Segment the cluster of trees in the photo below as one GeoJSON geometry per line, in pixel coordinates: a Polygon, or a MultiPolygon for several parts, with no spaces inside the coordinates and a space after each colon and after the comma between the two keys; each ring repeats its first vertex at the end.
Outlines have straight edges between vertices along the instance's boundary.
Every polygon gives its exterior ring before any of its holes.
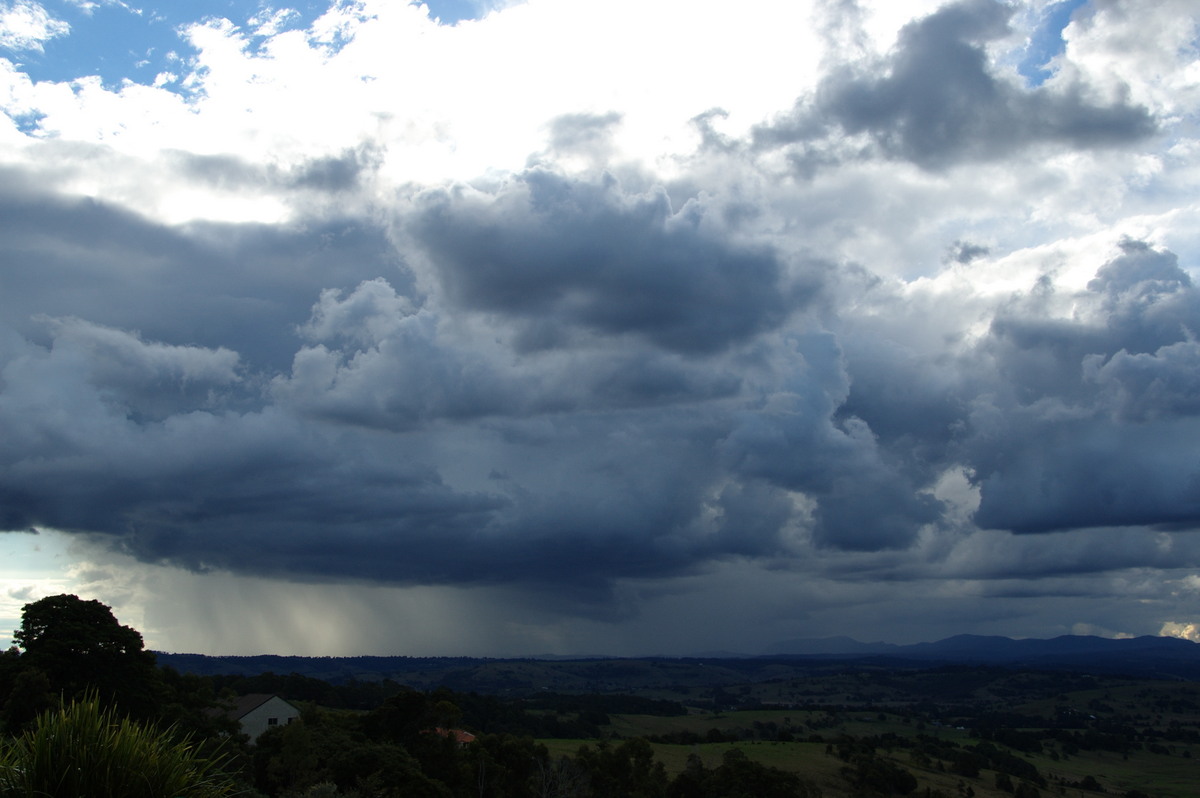
{"type": "Polygon", "coordinates": [[[595,738],[613,711],[668,715],[687,712],[679,703],[626,696],[576,696],[544,694],[523,703],[441,689],[423,693],[393,683],[335,686],[302,676],[200,677],[158,667],[137,630],[120,624],[104,604],[61,594],[26,605],[14,647],[0,656],[0,798],[46,796],[219,798],[231,794],[288,798],[465,798],[485,795],[502,798],[815,798],[820,793],[801,777],[755,763],[734,750],[714,769],[693,758],[684,773],[670,778],[645,739],[583,745],[573,757],[553,757],[533,736],[595,738]],[[303,706],[301,722],[273,727],[252,745],[225,711],[238,692],[277,692],[303,706]],[[463,725],[479,734],[467,744],[451,731],[463,725]]]}
{"type": "MultiPolygon", "coordinates": [[[[466,746],[438,731],[464,724],[475,730],[507,721],[508,713],[481,712],[481,706],[495,708],[493,702],[441,689],[430,692],[402,690],[368,713],[306,712],[302,723],[278,727],[260,737],[253,753],[254,783],[268,795],[315,795],[321,790],[369,798],[408,796],[443,798],[490,796],[497,798],[763,798],[817,798],[819,791],[801,777],[749,761],[741,751],[731,751],[719,767],[709,769],[695,758],[684,772],[671,779],[644,738],[584,745],[571,757],[555,757],[530,736],[502,732],[482,733],[466,746]],[[471,716],[481,719],[479,725],[467,722],[471,716]]],[[[558,696],[547,703],[572,703],[558,696]]]]}
{"type": "Polygon", "coordinates": [[[26,605],[14,639],[17,645],[0,655],[0,798],[28,798],[50,796],[87,796],[91,798],[219,798],[239,791],[233,760],[247,742],[235,723],[219,711],[212,687],[197,679],[157,668],[138,631],[118,623],[105,604],[60,594],[26,605]]]}
{"type": "Polygon", "coordinates": [[[12,736],[25,730],[43,713],[90,696],[102,708],[110,708],[137,722],[173,727],[180,733],[202,738],[234,737],[239,726],[217,711],[220,702],[212,684],[205,679],[157,667],[153,653],[146,650],[140,632],[119,623],[107,606],[96,600],[85,601],[73,595],[57,595],[24,605],[20,628],[12,635],[17,645],[0,655],[0,731],[12,736]]]}
{"type": "MultiPolygon", "coordinates": [[[[572,695],[542,691],[520,700],[440,688],[422,692],[388,680],[334,684],[302,675],[196,676],[158,666],[136,630],[120,624],[106,605],[69,596],[54,596],[26,605],[14,647],[0,656],[0,798],[46,796],[219,798],[232,793],[260,798],[527,798],[816,798],[820,791],[803,777],[751,761],[742,750],[731,748],[715,768],[693,755],[682,772],[671,775],[655,757],[651,742],[686,744],[797,740],[825,743],[847,790],[857,796],[920,795],[917,779],[893,754],[901,750],[911,766],[960,778],[957,798],[970,798],[985,775],[997,790],[1018,798],[1039,798],[1043,791],[1099,789],[1093,777],[1053,784],[1020,754],[1070,757],[1081,750],[1169,752],[1159,741],[1190,741],[1197,733],[1174,722],[1163,730],[1136,729],[1128,718],[1097,718],[1077,710],[1061,711],[1052,719],[960,710],[952,723],[973,729],[974,744],[921,733],[938,713],[914,716],[916,735],[823,736],[816,732],[839,725],[840,706],[799,724],[761,720],[745,727],[667,733],[655,739],[608,740],[580,746],[572,756],[553,756],[538,739],[597,740],[610,723],[612,714],[674,716],[689,712],[681,703],[626,695],[572,695]],[[302,708],[301,722],[270,728],[252,746],[228,712],[236,695],[278,693],[302,708]],[[139,774],[134,787],[120,775],[139,774]]],[[[958,687],[979,681],[974,673],[955,672],[958,687]]],[[[950,798],[926,787],[926,798],[950,798]]]]}

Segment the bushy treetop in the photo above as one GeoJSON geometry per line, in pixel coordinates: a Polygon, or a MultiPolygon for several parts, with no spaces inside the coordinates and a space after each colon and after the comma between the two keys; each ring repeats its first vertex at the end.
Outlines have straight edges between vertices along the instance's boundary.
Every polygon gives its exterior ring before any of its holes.
{"type": "Polygon", "coordinates": [[[23,651],[21,658],[22,671],[44,673],[53,691],[70,698],[82,696],[86,691],[93,691],[103,704],[115,703],[137,715],[147,715],[154,709],[151,694],[156,677],[154,653],[145,650],[141,634],[132,628],[119,623],[108,606],[96,600],[84,600],[75,595],[63,594],[44,598],[23,606],[21,627],[14,632],[13,639],[23,651]]]}

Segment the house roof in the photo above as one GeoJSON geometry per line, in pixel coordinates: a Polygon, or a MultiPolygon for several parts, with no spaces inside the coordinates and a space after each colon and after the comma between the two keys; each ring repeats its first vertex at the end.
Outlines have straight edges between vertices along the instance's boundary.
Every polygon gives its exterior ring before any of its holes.
{"type": "Polygon", "coordinates": [[[463,729],[450,729],[437,727],[426,732],[453,739],[460,745],[465,745],[475,740],[477,736],[463,729]]]}
{"type": "MultiPolygon", "coordinates": [[[[235,719],[240,719],[251,712],[274,698],[280,698],[275,694],[267,694],[255,693],[238,697],[235,702],[233,708],[228,714],[235,719]]],[[[284,699],[278,699],[291,706],[293,706],[284,699]]]]}

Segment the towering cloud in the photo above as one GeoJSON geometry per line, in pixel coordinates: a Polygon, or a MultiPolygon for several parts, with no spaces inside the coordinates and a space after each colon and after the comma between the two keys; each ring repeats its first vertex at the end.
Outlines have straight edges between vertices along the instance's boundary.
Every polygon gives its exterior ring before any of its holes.
{"type": "MultiPolygon", "coordinates": [[[[268,596],[279,585],[345,585],[346,596],[437,595],[448,627],[479,630],[478,618],[508,618],[486,653],[598,649],[618,651],[685,651],[839,633],[909,639],[974,630],[1030,635],[1182,629],[1197,600],[1186,579],[1200,566],[1198,469],[1191,450],[1199,412],[1196,173],[1195,12],[1175,7],[1136,18],[1114,3],[756,3],[746,8],[530,0],[448,26],[433,8],[369,1],[271,15],[251,9],[172,28],[176,54],[119,80],[81,73],[70,83],[39,72],[90,23],[79,7],[23,2],[0,8],[0,371],[0,528],[65,532],[84,544],[98,587],[141,599],[159,567],[268,596]],[[1034,65],[1030,40],[1053,33],[1061,45],[1034,65]],[[1106,602],[1121,590],[1147,598],[1136,606],[1106,602]]],[[[94,7],[95,19],[135,21],[118,3],[94,7]]]]}

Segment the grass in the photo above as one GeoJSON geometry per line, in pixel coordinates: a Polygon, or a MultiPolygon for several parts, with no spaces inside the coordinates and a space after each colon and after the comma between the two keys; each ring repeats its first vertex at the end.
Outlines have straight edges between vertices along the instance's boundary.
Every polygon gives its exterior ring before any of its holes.
{"type": "MultiPolygon", "coordinates": [[[[1026,757],[1054,784],[1060,779],[1070,782],[1077,782],[1090,775],[1097,779],[1108,793],[1119,795],[1134,789],[1153,795],[1157,798],[1195,798],[1200,792],[1197,787],[1197,771],[1200,765],[1195,758],[1185,758],[1179,755],[1166,756],[1142,751],[1131,752],[1127,758],[1118,753],[1089,751],[1078,753],[1068,758],[1055,761],[1044,755],[1033,755],[1026,757]]],[[[1078,792],[1068,789],[1068,795],[1078,792]]]]}
{"type": "MultiPolygon", "coordinates": [[[[754,729],[756,723],[790,729],[796,736],[796,742],[746,741],[684,745],[652,743],[656,757],[672,777],[684,770],[689,756],[696,754],[709,769],[720,765],[724,752],[734,747],[741,748],[752,761],[798,774],[814,782],[827,798],[850,798],[853,792],[840,772],[845,763],[826,752],[826,743],[843,733],[860,738],[892,733],[907,739],[922,733],[966,746],[979,742],[966,731],[944,726],[918,730],[917,724],[895,714],[852,710],[835,713],[792,709],[693,713],[675,717],[612,715],[607,734],[624,738],[657,736],[685,731],[703,736],[712,727],[725,732],[754,729]],[[821,734],[823,742],[806,742],[811,733],[821,734]]],[[[1127,754],[1098,751],[1081,751],[1068,757],[1051,758],[1049,748],[1043,754],[1023,754],[1050,783],[1039,790],[1043,796],[1097,796],[1069,787],[1060,792],[1060,784],[1080,781],[1087,776],[1094,776],[1110,795],[1120,796],[1135,789],[1159,798],[1194,798],[1199,795],[1196,770],[1200,769],[1200,745],[1173,744],[1171,756],[1140,750],[1127,754]]],[[[977,798],[1011,798],[1011,794],[995,787],[996,771],[983,769],[977,778],[967,778],[915,762],[902,747],[890,752],[880,750],[876,753],[909,770],[919,780],[917,795],[923,795],[926,788],[957,797],[969,786],[977,798]]],[[[581,745],[595,745],[597,740],[546,740],[540,740],[554,756],[574,756],[581,745]]],[[[1111,692],[1094,697],[1129,709],[1147,696],[1111,692]]],[[[1086,705],[1093,696],[1075,694],[1070,703],[1086,705]]],[[[1052,712],[1055,702],[1051,699],[1043,710],[1052,712]]]]}
{"type": "MultiPolygon", "coordinates": [[[[831,715],[823,711],[790,709],[786,710],[762,709],[714,713],[702,712],[676,716],[610,715],[611,721],[606,730],[609,735],[623,737],[650,737],[688,731],[702,736],[713,728],[725,733],[754,729],[756,724],[774,724],[777,730],[790,730],[798,741],[804,741],[815,733],[830,741],[841,733],[859,737],[893,733],[902,737],[912,737],[919,733],[917,726],[894,714],[885,714],[881,720],[876,712],[846,711],[831,715]]],[[[923,733],[962,743],[970,740],[967,732],[950,727],[926,728],[923,733]]]]}
{"type": "MultiPolygon", "coordinates": [[[[656,759],[661,762],[669,775],[673,777],[684,770],[689,756],[697,755],[708,769],[721,765],[724,753],[731,748],[739,748],[754,762],[798,774],[811,782],[820,789],[824,798],[858,798],[849,784],[840,773],[845,764],[835,756],[825,754],[825,743],[790,742],[739,742],[735,743],[703,743],[692,745],[652,744],[656,759]]],[[[888,758],[911,771],[918,778],[919,788],[913,795],[923,795],[926,787],[953,796],[961,795],[958,788],[960,782],[973,789],[976,798],[1012,798],[1011,794],[994,788],[994,773],[985,770],[978,779],[964,779],[955,775],[915,766],[900,752],[888,758]]],[[[581,745],[595,745],[596,740],[546,740],[539,741],[547,747],[553,757],[575,755],[581,745]]],[[[1051,792],[1043,790],[1043,795],[1050,796],[1051,792]]]]}

